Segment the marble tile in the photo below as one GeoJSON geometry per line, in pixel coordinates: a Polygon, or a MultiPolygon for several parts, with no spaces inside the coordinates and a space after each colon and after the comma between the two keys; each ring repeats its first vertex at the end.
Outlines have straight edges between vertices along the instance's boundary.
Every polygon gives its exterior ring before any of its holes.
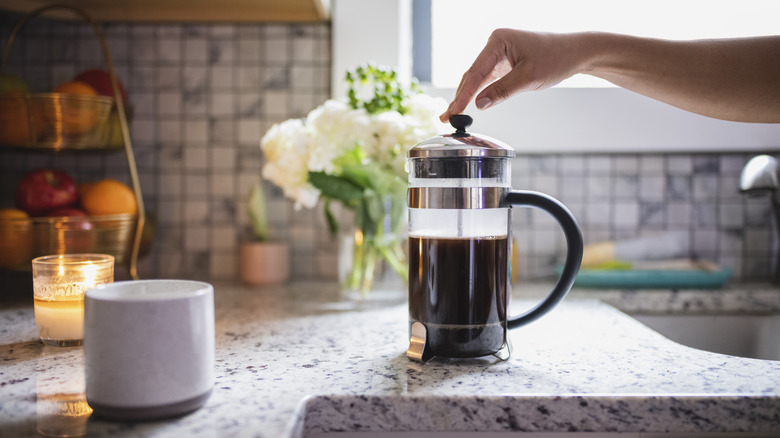
{"type": "Polygon", "coordinates": [[[224,92],[228,92],[232,91],[236,81],[235,82],[236,70],[231,66],[221,66],[217,65],[215,66],[211,66],[208,78],[209,81],[207,85],[209,87],[214,91],[224,92]]]}
{"type": "Polygon", "coordinates": [[[692,222],[692,204],[684,202],[669,202],[666,206],[666,223],[671,226],[689,226],[692,222]]]}
{"type": "Polygon", "coordinates": [[[175,90],[182,92],[183,73],[182,68],[178,65],[167,66],[162,65],[152,72],[154,82],[159,90],[175,90]]]}
{"type": "Polygon", "coordinates": [[[716,228],[719,223],[719,217],[717,206],[707,203],[693,203],[693,219],[695,228],[716,228]]]}
{"type": "Polygon", "coordinates": [[[185,200],[206,199],[209,192],[209,179],[206,174],[202,173],[189,172],[184,174],[184,196],[185,200]]]}
{"type": "Polygon", "coordinates": [[[712,201],[716,200],[719,192],[719,176],[706,174],[706,175],[698,174],[693,177],[692,183],[693,189],[692,197],[695,201],[712,201]]]}
{"type": "Polygon", "coordinates": [[[610,175],[612,172],[614,164],[614,161],[612,157],[607,155],[595,155],[591,156],[588,156],[585,160],[587,164],[587,170],[589,175],[610,175]]]}
{"type": "Polygon", "coordinates": [[[631,199],[637,199],[639,192],[639,178],[635,175],[616,175],[613,181],[613,195],[616,200],[631,199]]]}
{"type": "Polygon", "coordinates": [[[748,160],[746,157],[741,154],[727,154],[718,156],[719,162],[720,175],[725,176],[739,176],[741,172],[748,160]]]}
{"type": "Polygon", "coordinates": [[[663,203],[653,202],[643,202],[639,204],[638,219],[639,224],[644,227],[649,226],[662,226],[667,216],[667,205],[663,203]]]}
{"type": "Polygon", "coordinates": [[[140,37],[133,40],[133,43],[130,47],[130,55],[134,62],[143,63],[155,63],[158,59],[162,60],[166,58],[170,52],[158,53],[155,39],[150,38],[140,37]]]}
{"type": "Polygon", "coordinates": [[[651,154],[644,154],[639,157],[639,164],[640,172],[643,176],[646,175],[650,175],[655,176],[664,174],[664,157],[659,155],[651,154]]]}
{"type": "Polygon", "coordinates": [[[186,120],[184,124],[184,141],[188,144],[198,146],[207,144],[209,138],[211,138],[209,131],[210,126],[208,121],[204,119],[196,119],[194,120],[186,120]]]}
{"type": "Polygon", "coordinates": [[[614,166],[616,175],[629,175],[633,176],[638,175],[639,171],[639,160],[637,156],[616,155],[614,158],[615,160],[615,164],[614,166]]]}
{"type": "Polygon", "coordinates": [[[218,67],[231,67],[235,64],[236,54],[235,45],[233,39],[223,38],[209,40],[207,46],[207,62],[209,66],[218,67]]]}
{"type": "Polygon", "coordinates": [[[693,161],[691,156],[687,155],[672,155],[667,158],[666,168],[669,175],[689,175],[693,173],[693,161]]]}
{"type": "Polygon", "coordinates": [[[586,195],[589,200],[600,200],[609,199],[612,195],[613,186],[612,185],[612,179],[607,176],[594,175],[590,174],[585,177],[585,185],[586,195]]]}
{"type": "Polygon", "coordinates": [[[179,38],[161,37],[157,43],[157,53],[161,63],[166,64],[177,64],[182,61],[183,43],[179,38]]]}
{"type": "Polygon", "coordinates": [[[586,187],[582,176],[567,173],[560,177],[561,184],[560,197],[562,202],[580,201],[586,197],[586,187]]]}
{"type": "Polygon", "coordinates": [[[717,174],[720,169],[720,160],[716,155],[708,154],[703,155],[696,155],[692,158],[694,159],[693,166],[694,173],[699,174],[717,174]]]}
{"type": "Polygon", "coordinates": [[[644,222],[645,218],[642,214],[642,210],[639,203],[635,202],[617,202],[614,206],[612,223],[615,228],[624,229],[636,229],[640,222],[644,222]]]}
{"type": "Polygon", "coordinates": [[[594,226],[609,227],[611,223],[613,205],[607,202],[594,201],[587,204],[584,217],[582,222],[590,226],[594,226]]]}
{"type": "Polygon", "coordinates": [[[242,65],[243,64],[256,65],[261,59],[261,57],[263,42],[261,38],[257,37],[258,38],[239,38],[237,42],[237,47],[236,52],[238,64],[242,65]]]}
{"type": "Polygon", "coordinates": [[[210,215],[210,222],[213,224],[227,224],[233,227],[238,233],[239,227],[244,224],[238,219],[245,216],[244,211],[238,211],[239,205],[234,197],[228,198],[216,197],[212,197],[209,203],[210,215]]]}
{"type": "Polygon", "coordinates": [[[744,225],[743,204],[741,203],[729,202],[720,204],[718,212],[719,220],[719,224],[724,228],[733,230],[742,228],[744,225]]]}
{"type": "Polygon", "coordinates": [[[265,42],[263,49],[263,60],[271,64],[284,64],[289,60],[290,44],[289,40],[281,39],[272,39],[268,38],[265,42]]]}
{"type": "Polygon", "coordinates": [[[208,201],[202,199],[200,200],[186,200],[183,204],[183,212],[185,220],[185,224],[203,224],[209,222],[210,210],[208,201]]]}
{"type": "Polygon", "coordinates": [[[172,90],[158,93],[156,96],[156,113],[162,116],[171,116],[175,117],[183,114],[182,106],[183,102],[181,92],[172,90]]]}
{"type": "Polygon", "coordinates": [[[642,201],[661,201],[665,199],[665,196],[667,184],[667,180],[662,176],[654,176],[650,175],[646,176],[643,172],[639,179],[639,199],[642,201]]]}
{"type": "Polygon", "coordinates": [[[207,114],[212,117],[230,117],[236,115],[236,100],[234,94],[227,92],[218,92],[209,94],[207,114]]]}

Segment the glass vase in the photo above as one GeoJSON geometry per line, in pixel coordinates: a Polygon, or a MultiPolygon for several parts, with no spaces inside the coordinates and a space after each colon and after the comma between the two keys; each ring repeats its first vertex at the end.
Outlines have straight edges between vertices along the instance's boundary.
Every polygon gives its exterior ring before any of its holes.
{"type": "Polygon", "coordinates": [[[403,291],[408,278],[408,265],[404,248],[406,241],[406,222],[390,212],[392,208],[388,208],[384,219],[370,228],[356,226],[346,227],[339,234],[339,259],[338,264],[340,285],[344,295],[350,297],[364,299],[377,290],[391,288],[403,291]]]}

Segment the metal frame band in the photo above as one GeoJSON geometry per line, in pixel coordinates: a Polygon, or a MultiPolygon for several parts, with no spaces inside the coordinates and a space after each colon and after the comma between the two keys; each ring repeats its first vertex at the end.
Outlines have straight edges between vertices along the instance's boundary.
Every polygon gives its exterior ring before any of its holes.
{"type": "Polygon", "coordinates": [[[408,189],[407,199],[409,208],[446,209],[475,209],[498,208],[506,207],[502,204],[506,193],[511,189],[506,187],[414,187],[408,189]]]}

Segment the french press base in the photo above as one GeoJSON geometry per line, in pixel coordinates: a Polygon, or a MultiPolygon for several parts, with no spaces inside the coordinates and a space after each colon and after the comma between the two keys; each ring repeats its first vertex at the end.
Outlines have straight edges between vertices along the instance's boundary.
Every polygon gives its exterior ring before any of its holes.
{"type": "MultiPolygon", "coordinates": [[[[407,352],[407,357],[411,360],[423,363],[435,357],[430,348],[426,348],[426,343],[427,329],[423,323],[416,321],[412,323],[410,331],[410,343],[407,352]]],[[[507,337],[502,347],[491,355],[502,361],[508,360],[511,354],[511,340],[507,337]]]]}

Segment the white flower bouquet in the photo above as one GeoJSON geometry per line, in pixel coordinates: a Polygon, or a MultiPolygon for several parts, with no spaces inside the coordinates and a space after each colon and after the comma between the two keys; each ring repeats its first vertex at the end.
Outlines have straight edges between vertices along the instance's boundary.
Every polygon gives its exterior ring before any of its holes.
{"type": "Polygon", "coordinates": [[[368,291],[373,281],[374,267],[377,260],[384,259],[403,279],[407,279],[406,263],[401,247],[400,232],[406,205],[407,175],[405,169],[405,157],[407,150],[422,140],[442,132],[446,128],[437,117],[446,107],[445,100],[422,94],[414,82],[408,86],[401,84],[394,71],[368,64],[346,73],[349,88],[346,100],[328,100],[313,110],[303,119],[291,119],[272,126],[260,142],[266,160],[261,175],[281,188],[287,197],[295,201],[296,208],[313,208],[323,198],[323,207],[332,235],[337,233],[339,225],[330,209],[330,203],[335,201],[354,211],[354,221],[359,234],[356,236],[352,270],[347,277],[345,286],[352,290],[368,291]]]}

